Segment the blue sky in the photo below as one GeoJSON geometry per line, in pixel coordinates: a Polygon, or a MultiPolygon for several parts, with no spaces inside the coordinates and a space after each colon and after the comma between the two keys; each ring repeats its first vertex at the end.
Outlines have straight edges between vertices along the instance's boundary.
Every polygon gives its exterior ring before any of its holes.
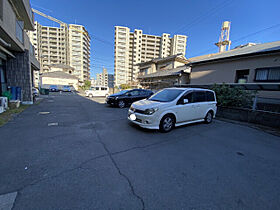
{"type": "MultiPolygon", "coordinates": [[[[64,0],[31,0],[32,7],[69,24],[74,23],[84,25],[91,35],[92,40],[91,45],[91,77],[102,71],[103,66],[107,68],[111,74],[114,70],[114,25],[129,26],[132,30],[136,29],[142,29],[144,33],[149,33],[155,35],[160,35],[165,32],[172,34],[183,34],[188,36],[186,55],[187,58],[204,54],[217,52],[217,47],[213,44],[218,41],[221,25],[223,21],[227,20],[231,21],[230,39],[232,40],[232,47],[249,42],[263,43],[280,40],[280,0],[180,0],[174,1],[152,0],[64,0]]],[[[56,24],[35,14],[35,19],[44,25],[56,26],[56,24]]]]}

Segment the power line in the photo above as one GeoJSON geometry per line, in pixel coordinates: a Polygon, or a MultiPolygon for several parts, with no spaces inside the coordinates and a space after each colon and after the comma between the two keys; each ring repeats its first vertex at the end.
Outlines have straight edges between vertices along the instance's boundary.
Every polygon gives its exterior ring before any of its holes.
{"type": "Polygon", "coordinates": [[[104,44],[110,45],[111,46],[115,44],[110,41],[106,40],[105,40],[96,36],[92,34],[90,34],[91,37],[96,40],[104,44]]]}
{"type": "Polygon", "coordinates": [[[232,2],[234,1],[232,0],[227,0],[223,2],[217,7],[215,7],[208,11],[207,13],[196,18],[192,21],[179,29],[174,33],[177,33],[187,28],[188,29],[189,29],[197,23],[209,16],[213,15],[214,14],[221,9],[222,9],[227,6],[232,2]]]}
{"type": "MultiPolygon", "coordinates": [[[[262,29],[258,31],[248,34],[242,37],[236,39],[232,41],[232,43],[237,42],[239,41],[255,35],[271,29],[274,28],[278,27],[280,26],[280,22],[279,24],[274,25],[267,28],[262,29]]],[[[211,51],[209,50],[217,49],[214,47],[212,47],[208,49],[194,55],[192,56],[194,57],[198,56],[202,54],[203,55],[205,53],[211,51]]]]}
{"type": "Polygon", "coordinates": [[[232,41],[232,42],[236,42],[242,40],[246,38],[260,33],[270,29],[275,28],[280,26],[280,22],[279,24],[274,25],[264,29],[251,33],[242,37],[232,41]]]}

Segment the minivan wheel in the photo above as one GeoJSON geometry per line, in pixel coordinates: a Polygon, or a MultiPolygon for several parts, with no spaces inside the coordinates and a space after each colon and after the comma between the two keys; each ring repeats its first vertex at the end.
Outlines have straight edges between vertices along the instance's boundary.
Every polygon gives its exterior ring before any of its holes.
{"type": "Polygon", "coordinates": [[[94,96],[91,94],[89,94],[89,97],[92,98],[94,96]]]}
{"type": "Polygon", "coordinates": [[[207,123],[208,124],[212,122],[213,116],[212,112],[209,111],[206,115],[205,118],[205,123],[207,123]]]}
{"type": "Polygon", "coordinates": [[[125,103],[123,100],[119,100],[121,101],[118,101],[118,107],[120,108],[124,108],[126,104],[125,103]]]}
{"type": "Polygon", "coordinates": [[[165,115],[162,119],[160,123],[160,127],[159,125],[160,131],[165,133],[170,131],[174,128],[175,124],[175,122],[174,117],[173,117],[170,115],[165,115]]]}

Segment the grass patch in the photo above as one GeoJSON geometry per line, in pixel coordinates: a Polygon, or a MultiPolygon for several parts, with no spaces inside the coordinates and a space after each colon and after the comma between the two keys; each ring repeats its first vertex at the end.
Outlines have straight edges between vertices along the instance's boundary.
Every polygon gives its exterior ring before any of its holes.
{"type": "Polygon", "coordinates": [[[29,105],[20,105],[20,107],[18,108],[11,109],[11,108],[0,114],[0,127],[2,126],[10,120],[16,115],[24,111],[29,105]]]}

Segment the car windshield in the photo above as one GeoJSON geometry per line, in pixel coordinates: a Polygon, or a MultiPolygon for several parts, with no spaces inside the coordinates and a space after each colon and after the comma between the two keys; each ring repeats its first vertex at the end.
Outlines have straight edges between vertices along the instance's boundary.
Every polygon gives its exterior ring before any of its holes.
{"type": "Polygon", "coordinates": [[[177,89],[165,89],[163,90],[158,92],[148,99],[148,100],[152,101],[167,102],[173,101],[175,99],[185,90],[177,89]]]}
{"type": "Polygon", "coordinates": [[[126,93],[131,90],[123,90],[115,94],[117,95],[121,95],[126,93]]]}

